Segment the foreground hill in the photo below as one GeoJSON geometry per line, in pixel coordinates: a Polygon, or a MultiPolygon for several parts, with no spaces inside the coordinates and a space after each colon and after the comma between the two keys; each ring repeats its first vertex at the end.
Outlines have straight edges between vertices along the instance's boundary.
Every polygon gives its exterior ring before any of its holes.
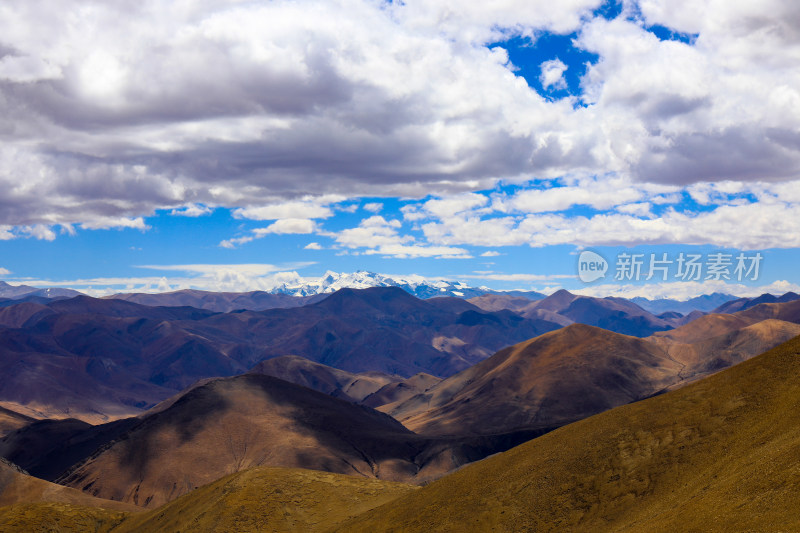
{"type": "Polygon", "coordinates": [[[114,529],[115,533],[142,531],[245,532],[325,532],[339,523],[418,489],[411,485],[308,470],[260,467],[233,474],[201,488],[157,509],[129,517],[118,529],[114,529]]]}
{"type": "Polygon", "coordinates": [[[800,529],[800,479],[797,475],[797,451],[800,446],[800,337],[741,364],[676,391],[633,404],[623,406],[564,427],[506,452],[466,467],[422,489],[369,512],[339,527],[340,531],[383,531],[401,527],[403,531],[687,531],[792,531],[800,529]]]}
{"type": "Polygon", "coordinates": [[[32,477],[17,466],[0,458],[0,531],[7,532],[88,532],[109,531],[120,523],[133,512],[139,511],[135,506],[117,502],[98,499],[74,489],[55,484],[32,477]]]}
{"type": "Polygon", "coordinates": [[[156,409],[137,424],[68,471],[57,481],[92,495],[152,508],[231,473],[261,465],[305,468],[379,479],[422,483],[441,476],[459,466],[512,446],[531,438],[531,434],[489,439],[431,439],[414,434],[388,415],[265,375],[248,374],[238,377],[213,380],[189,390],[164,408],[156,409]]]}

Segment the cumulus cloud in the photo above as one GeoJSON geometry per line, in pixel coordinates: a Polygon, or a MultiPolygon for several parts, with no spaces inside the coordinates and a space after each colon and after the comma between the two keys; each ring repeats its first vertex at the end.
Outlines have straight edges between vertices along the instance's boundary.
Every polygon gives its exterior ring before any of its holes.
{"type": "Polygon", "coordinates": [[[173,209],[170,214],[176,216],[181,216],[190,217],[194,218],[207,215],[212,213],[213,209],[211,207],[199,204],[190,204],[178,209],[173,209]]]}
{"type": "Polygon", "coordinates": [[[412,235],[401,235],[397,230],[403,226],[399,220],[386,220],[383,216],[376,215],[361,221],[357,227],[346,229],[336,234],[336,242],[341,246],[351,249],[361,249],[361,253],[368,255],[382,255],[403,258],[433,257],[442,258],[459,259],[471,257],[466,249],[446,246],[434,246],[418,244],[412,235]]]}
{"type": "MultiPolygon", "coordinates": [[[[636,235],[647,243],[685,235],[698,241],[712,237],[677,225],[702,221],[677,212],[659,225],[645,207],[671,201],[668,189],[656,196],[652,183],[674,188],[704,183],[791,183],[800,178],[800,72],[798,68],[800,7],[790,0],[751,2],[648,0],[625,2],[622,14],[611,21],[594,13],[601,0],[511,0],[489,3],[424,0],[386,3],[364,0],[178,3],[161,1],[117,2],[7,0],[0,23],[0,239],[30,236],[48,239],[56,226],[86,229],[147,228],[144,218],[161,209],[182,216],[200,216],[212,205],[233,208],[235,217],[254,220],[328,219],[340,203],[360,196],[442,197],[404,212],[406,222],[423,222],[431,216],[442,219],[424,226],[429,243],[410,244],[397,235],[391,246],[452,246],[446,243],[485,242],[499,234],[505,243],[558,243],[577,233],[554,213],[578,205],[619,210],[609,220],[612,235],[636,235]],[[598,56],[581,81],[582,95],[551,101],[529,87],[498,42],[521,36],[532,40],[546,32],[575,35],[574,46],[598,56]],[[578,176],[598,176],[550,190],[537,189],[487,201],[474,194],[497,185],[578,176]],[[692,37],[688,42],[658,38],[649,28],[655,24],[692,37]],[[466,222],[464,231],[446,226],[453,216],[466,222]],[[507,217],[486,218],[487,209],[496,209],[507,217]]],[[[541,64],[542,86],[562,88],[567,64],[555,59],[541,64]]],[[[765,211],[741,204],[741,212],[759,219],[746,242],[771,241],[755,231],[770,232],[765,211]]],[[[725,200],[725,191],[708,192],[700,186],[687,191],[699,203],[725,200]]],[[[583,235],[603,235],[595,227],[607,219],[588,217],[577,221],[583,235]]],[[[725,205],[708,222],[723,222],[732,206],[725,205]]],[[[629,242],[628,237],[606,237],[603,242],[629,242]]]]}
{"type": "Polygon", "coordinates": [[[563,76],[568,67],[567,65],[558,59],[554,59],[543,62],[540,66],[541,73],[540,78],[540,82],[544,89],[566,89],[567,87],[566,81],[563,76]]]}
{"type": "Polygon", "coordinates": [[[311,242],[304,247],[304,249],[309,250],[321,250],[322,248],[320,244],[316,242],[311,242]]]}
{"type": "Polygon", "coordinates": [[[224,248],[234,248],[239,245],[251,242],[256,239],[260,239],[270,234],[309,234],[315,231],[316,227],[316,223],[311,219],[288,218],[278,220],[266,227],[253,229],[250,234],[246,236],[228,239],[220,242],[220,246],[224,248]]]}
{"type": "Polygon", "coordinates": [[[240,208],[233,211],[233,217],[255,220],[265,220],[310,218],[328,218],[334,215],[329,204],[341,201],[346,198],[339,196],[325,196],[319,198],[307,197],[301,200],[287,201],[268,205],[240,208]]]}

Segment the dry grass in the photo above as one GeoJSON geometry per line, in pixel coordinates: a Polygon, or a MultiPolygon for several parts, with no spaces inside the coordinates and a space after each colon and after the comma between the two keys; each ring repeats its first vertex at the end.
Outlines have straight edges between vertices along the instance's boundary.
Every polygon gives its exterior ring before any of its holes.
{"type": "Polygon", "coordinates": [[[417,489],[410,485],[309,470],[278,468],[256,468],[226,477],[190,493],[157,509],[128,518],[114,533],[142,531],[153,532],[204,532],[208,531],[233,532],[298,532],[309,533],[326,530],[354,516],[395,499],[417,489]]]}
{"type": "Polygon", "coordinates": [[[340,531],[626,531],[644,532],[701,531],[800,531],[800,343],[799,337],[762,355],[682,389],[607,412],[564,427],[514,449],[466,467],[422,489],[365,514],[339,527],[340,531]]]}

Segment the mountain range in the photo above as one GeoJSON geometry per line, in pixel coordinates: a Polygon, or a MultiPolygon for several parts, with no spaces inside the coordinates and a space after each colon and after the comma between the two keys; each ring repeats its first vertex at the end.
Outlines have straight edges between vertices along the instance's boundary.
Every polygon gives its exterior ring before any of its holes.
{"type": "Polygon", "coordinates": [[[800,443],[800,379],[800,339],[796,338],[766,353],[680,390],[617,408],[564,427],[508,451],[467,466],[442,479],[338,525],[331,530],[351,532],[384,531],[401,524],[403,531],[626,531],[649,532],[686,531],[793,531],[800,528],[800,508],[795,504],[800,488],[796,474],[796,451],[800,443]]]}
{"type": "Polygon", "coordinates": [[[466,368],[506,346],[561,326],[542,319],[525,319],[509,311],[485,312],[460,298],[436,298],[421,300],[398,288],[389,287],[358,290],[343,289],[320,301],[297,308],[221,313],[189,307],[153,307],[115,299],[97,299],[86,296],[52,301],[45,305],[28,302],[0,309],[0,372],[14,378],[0,382],[0,406],[35,417],[78,417],[93,423],[139,413],[203,378],[242,374],[263,360],[286,355],[296,355],[346,371],[358,373],[375,371],[404,378],[423,372],[444,377],[466,368]]]}
{"type": "MultiPolygon", "coordinates": [[[[267,531],[387,531],[400,528],[404,531],[565,531],[765,531],[798,529],[800,518],[795,502],[800,489],[794,474],[795,450],[800,444],[797,402],[800,370],[800,340],[799,336],[759,356],[685,387],[585,418],[505,451],[465,466],[420,488],[371,478],[303,469],[259,467],[239,470],[190,491],[164,505],[139,513],[130,506],[89,495],[127,488],[130,501],[149,493],[143,487],[160,486],[166,490],[176,464],[191,465],[190,477],[206,462],[242,461],[249,451],[235,445],[247,425],[229,425],[224,458],[187,459],[202,448],[191,444],[197,435],[207,432],[200,442],[208,443],[213,424],[216,410],[244,413],[253,400],[273,398],[268,407],[256,406],[252,414],[293,412],[280,407],[311,400],[311,417],[294,417],[308,428],[333,430],[352,437],[363,428],[368,436],[385,423],[341,427],[336,417],[313,416],[321,406],[349,410],[355,405],[262,376],[216,380],[187,392],[165,410],[141,421],[139,428],[100,450],[69,474],[90,485],[83,492],[26,476],[24,471],[4,461],[0,469],[0,526],[22,530],[120,531],[267,531]],[[115,468],[92,468],[100,462],[124,455],[121,450],[129,440],[130,456],[153,460],[166,450],[172,462],[141,468],[147,474],[132,485],[121,482],[135,460],[115,468]],[[147,427],[163,428],[153,436],[143,440],[147,427]],[[159,446],[159,439],[172,439],[176,446],[159,446]],[[224,402],[213,395],[231,394],[224,402]],[[186,408],[200,411],[187,417],[186,408]]],[[[795,316],[796,308],[767,303],[754,312],[737,316],[745,321],[771,316],[766,321],[795,316]]],[[[407,438],[414,434],[389,422],[378,438],[385,438],[395,430],[407,438]]],[[[311,446],[330,443],[311,432],[311,446]]],[[[275,444],[297,438],[293,429],[275,444]]]]}
{"type": "MultiPolygon", "coordinates": [[[[165,296],[196,305],[161,306],[138,303],[135,298],[31,297],[0,308],[0,445],[0,527],[56,528],[66,523],[79,530],[120,531],[141,528],[237,529],[240,523],[259,531],[291,523],[301,530],[388,528],[385,519],[408,528],[463,529],[458,517],[442,520],[422,511],[419,521],[406,515],[424,493],[447,513],[466,513],[479,529],[507,529],[513,519],[527,528],[595,529],[606,519],[632,528],[667,508],[641,484],[695,479],[665,459],[642,475],[626,472],[629,464],[650,466],[649,458],[668,448],[667,458],[712,453],[684,436],[681,427],[669,426],[664,414],[711,433],[725,447],[747,453],[728,441],[717,423],[756,424],[748,418],[724,418],[738,409],[735,398],[752,398],[753,416],[785,416],[761,409],[784,404],[790,396],[758,396],[748,375],[733,372],[745,367],[783,395],[774,377],[789,356],[800,333],[800,299],[794,293],[726,301],[714,312],[651,312],[627,299],[586,297],[562,291],[535,300],[513,294],[417,298],[402,287],[339,288],[332,294],[302,296],[181,292],[165,296]],[[517,508],[505,495],[506,483],[522,495],[529,487],[522,481],[527,449],[537,450],[531,468],[548,472],[535,493],[547,502],[536,514],[517,508]],[[460,501],[487,506],[458,480],[485,480],[499,514],[464,510],[460,501]],[[202,512],[203,505],[235,506],[243,521],[233,521],[224,509],[202,512]],[[511,456],[506,476],[481,469],[511,456]],[[256,310],[237,308],[237,304],[259,305],[280,299],[292,304],[256,310]],[[329,509],[330,521],[322,516],[326,498],[353,509],[329,509]],[[656,404],[620,421],[614,413],[656,404]],[[598,434],[596,443],[578,429],[588,423],[598,434]],[[567,492],[541,488],[552,478],[567,492]],[[448,492],[460,502],[447,504],[436,499],[448,492]],[[641,499],[645,510],[633,516],[630,510],[641,499]],[[608,470],[609,491],[597,475],[608,470]],[[581,494],[582,501],[564,500],[564,494],[581,494]],[[787,341],[774,355],[757,356],[787,341]],[[699,395],[680,396],[686,390],[705,390],[699,395]],[[657,433],[657,448],[644,436],[657,433]],[[570,512],[545,511],[561,505],[570,512]],[[580,471],[583,456],[591,465],[580,471]],[[717,398],[734,406],[718,407],[717,398]],[[571,455],[558,447],[580,450],[571,455]]],[[[776,450],[790,436],[772,432],[776,450]]],[[[737,467],[745,475],[750,456],[737,467]]],[[[691,510],[692,500],[677,500],[691,510]]]]}

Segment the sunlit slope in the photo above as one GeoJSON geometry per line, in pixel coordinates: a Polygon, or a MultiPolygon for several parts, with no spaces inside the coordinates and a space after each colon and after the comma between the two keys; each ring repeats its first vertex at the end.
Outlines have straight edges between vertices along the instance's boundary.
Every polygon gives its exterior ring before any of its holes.
{"type": "Polygon", "coordinates": [[[43,502],[28,504],[19,504],[7,507],[0,507],[0,532],[41,532],[54,533],[58,532],[71,533],[83,532],[90,533],[105,533],[110,531],[121,523],[128,515],[127,513],[100,508],[82,506],[64,503],[43,502]]]}
{"type": "Polygon", "coordinates": [[[260,467],[230,475],[152,511],[131,516],[113,533],[134,532],[189,532],[306,532],[325,531],[349,518],[393,500],[418,489],[410,485],[309,470],[260,467]]]}
{"type": "Polygon", "coordinates": [[[752,359],[676,391],[614,409],[561,428],[535,440],[466,467],[414,493],[362,515],[340,527],[339,531],[664,531],[800,531],[800,373],[800,337],[752,359]]]}
{"type": "Polygon", "coordinates": [[[0,508],[21,504],[28,504],[41,502],[62,503],[88,507],[101,507],[121,511],[138,510],[135,506],[116,501],[112,501],[95,498],[80,491],[30,476],[25,472],[15,465],[0,458],[0,508]]]}

